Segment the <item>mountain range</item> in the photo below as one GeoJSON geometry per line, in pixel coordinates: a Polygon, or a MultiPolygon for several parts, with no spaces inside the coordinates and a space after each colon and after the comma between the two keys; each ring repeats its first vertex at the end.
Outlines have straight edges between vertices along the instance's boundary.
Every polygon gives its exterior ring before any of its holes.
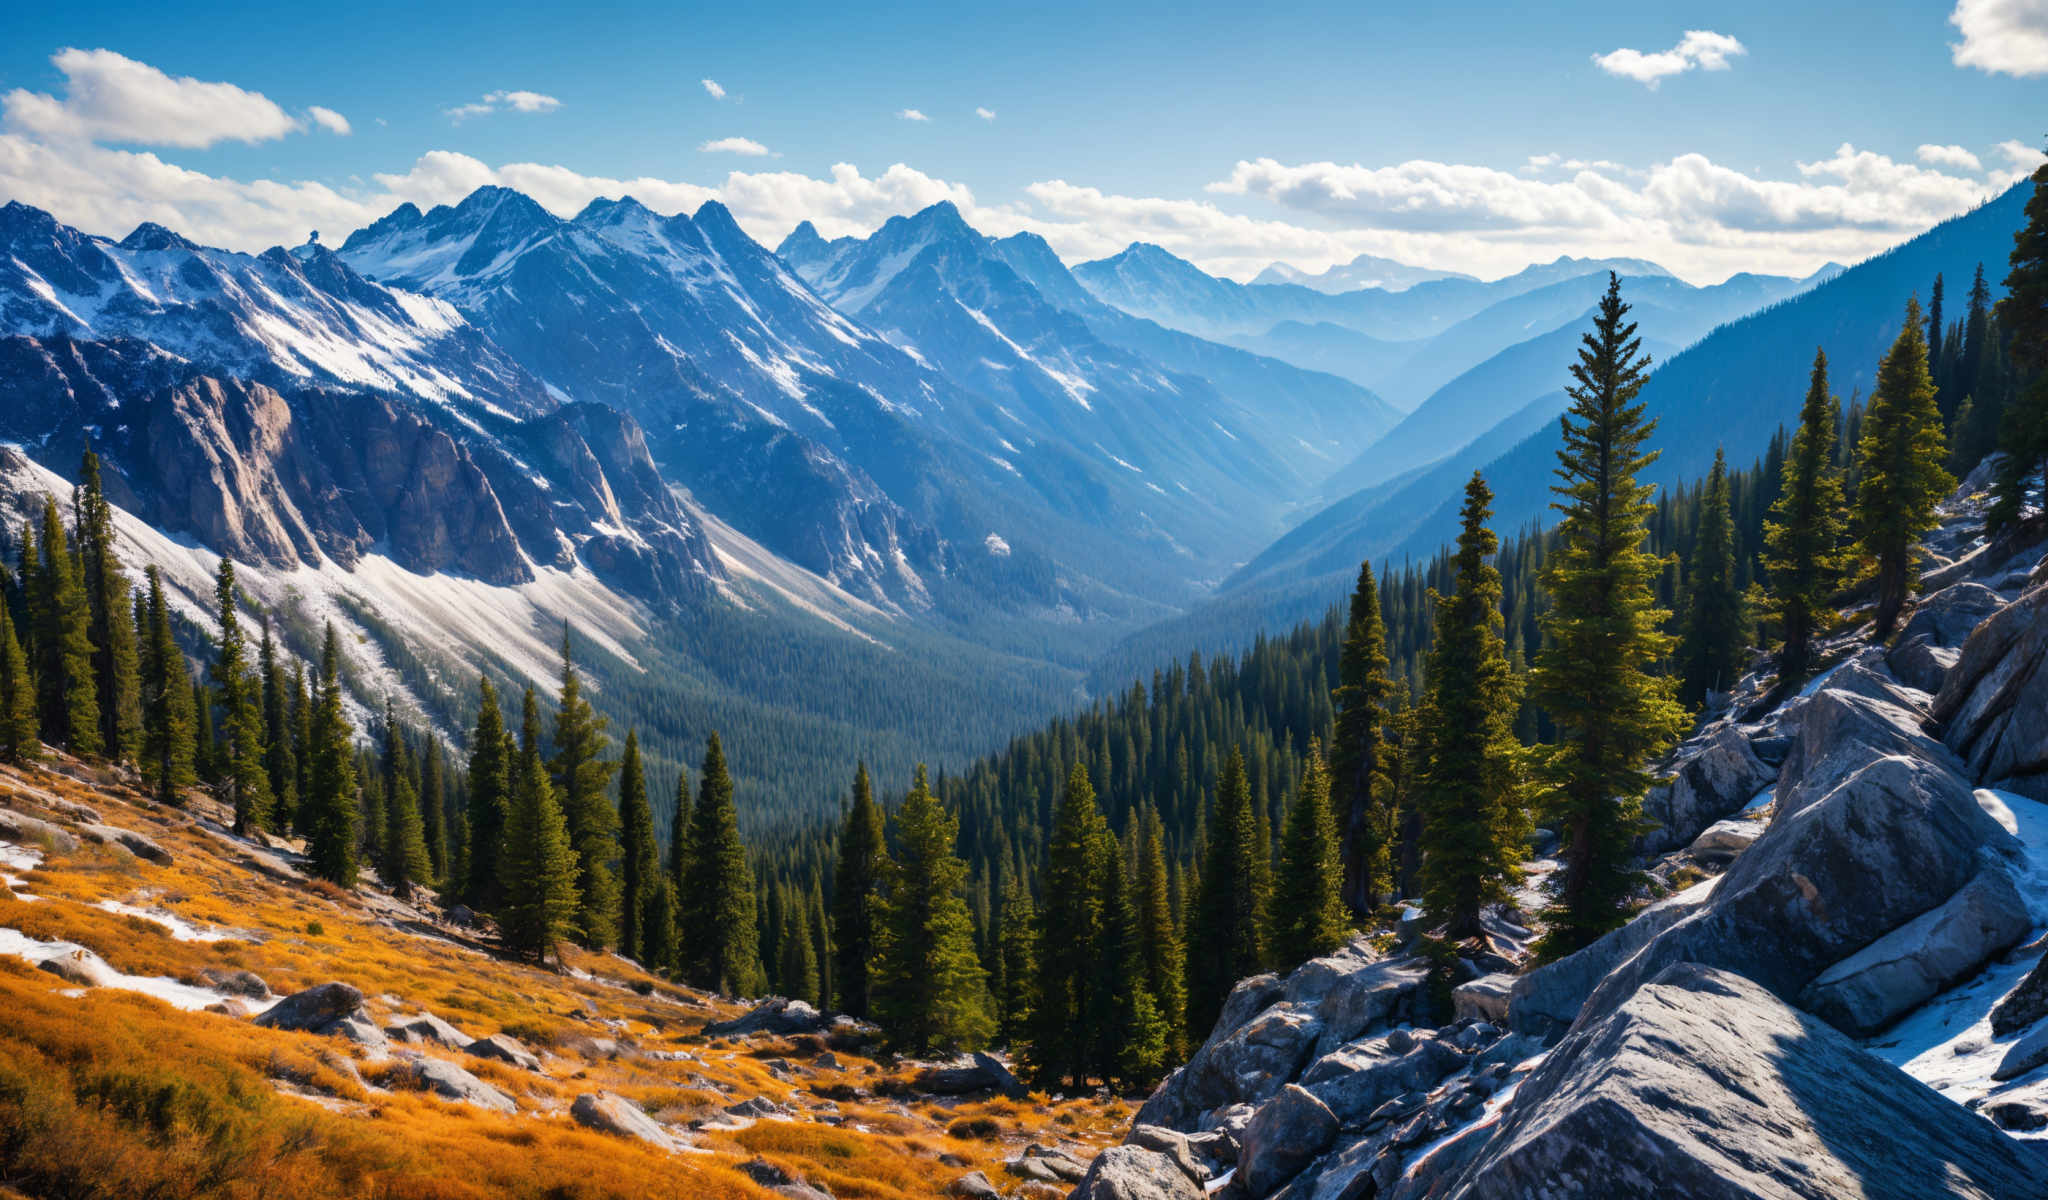
{"type": "MultiPolygon", "coordinates": [[[[24,511],[93,448],[144,555],[167,554],[161,539],[248,563],[253,588],[312,597],[294,648],[307,654],[314,616],[343,617],[382,661],[376,684],[453,723],[464,705],[450,665],[472,653],[515,684],[552,673],[542,624],[595,610],[612,687],[634,689],[652,660],[687,678],[706,711],[787,712],[843,745],[863,717],[801,700],[805,661],[777,654],[721,670],[732,647],[770,638],[947,687],[1003,679],[945,744],[963,753],[1004,725],[1060,706],[1114,640],[1250,590],[1306,588],[1366,541],[1430,537],[1422,491],[1477,452],[1496,455],[1556,413],[1560,358],[1609,269],[1624,272],[1659,356],[1812,282],[1747,276],[1699,289],[1639,261],[1559,259],[1490,283],[1440,272],[1353,290],[1225,281],[1147,244],[1072,269],[1037,235],[985,236],[946,202],[831,242],[803,223],[773,251],[750,238],[721,204],[662,216],[626,196],[562,217],[512,189],[486,186],[451,206],[402,206],[341,241],[243,254],[202,247],[156,224],[117,240],[86,234],[19,202],[0,208],[0,435],[21,447],[0,487],[24,511]]],[[[208,570],[196,559],[169,573],[202,632],[208,570]]]]}

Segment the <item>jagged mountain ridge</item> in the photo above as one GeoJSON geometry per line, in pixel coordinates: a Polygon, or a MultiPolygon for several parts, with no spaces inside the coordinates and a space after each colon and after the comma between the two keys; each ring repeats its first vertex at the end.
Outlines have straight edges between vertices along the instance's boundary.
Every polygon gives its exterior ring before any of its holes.
{"type": "Polygon", "coordinates": [[[1131,319],[1092,300],[1042,240],[1027,234],[996,241],[971,228],[951,204],[940,203],[909,217],[894,218],[869,237],[824,242],[806,227],[794,232],[779,251],[826,298],[993,402],[991,428],[1006,461],[1046,444],[1069,444],[1093,452],[1133,478],[1112,472],[1121,490],[1158,509],[1157,520],[1202,552],[1203,530],[1188,528],[1186,514],[1225,529],[1254,525],[1322,474],[1335,447],[1360,444],[1383,429],[1390,414],[1360,389],[1131,319]]]}
{"type": "Polygon", "coordinates": [[[144,223],[119,242],[81,233],[33,207],[12,200],[0,209],[0,332],[91,339],[126,337],[150,341],[168,352],[280,386],[300,382],[399,391],[475,414],[498,412],[521,417],[547,411],[558,402],[542,386],[445,303],[376,284],[357,275],[325,248],[312,244],[293,254],[277,248],[255,256],[199,247],[160,225],[144,223]]]}
{"type": "Polygon", "coordinates": [[[1284,263],[1272,263],[1249,282],[1256,284],[1297,284],[1330,294],[1370,288],[1399,292],[1420,283],[1441,279],[1471,279],[1475,277],[1460,272],[1415,266],[1392,259],[1362,253],[1347,263],[1335,264],[1320,272],[1308,272],[1284,263]]]}

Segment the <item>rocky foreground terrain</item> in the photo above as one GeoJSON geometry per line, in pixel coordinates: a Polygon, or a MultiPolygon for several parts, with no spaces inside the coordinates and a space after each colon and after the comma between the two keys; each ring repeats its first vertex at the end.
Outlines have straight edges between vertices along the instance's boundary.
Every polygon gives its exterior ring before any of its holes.
{"type": "Polygon", "coordinates": [[[1493,913],[1490,937],[1463,944],[1454,962],[1425,958],[1413,934],[1367,938],[1289,973],[1241,980],[1204,1045],[1143,1106],[1124,1142],[1097,1157],[1075,1200],[1460,1198],[1525,1197],[2048,1197],[2048,619],[2048,570],[2040,525],[1991,546],[1976,538],[1978,478],[1946,506],[1916,612],[1889,645],[1870,645],[1867,625],[1828,643],[1830,667],[1789,699],[1767,697],[1768,670],[1755,672],[1675,754],[1646,808],[1655,825],[1641,840],[1655,898],[1631,922],[1573,956],[1529,970],[1525,953],[1548,859],[1531,861],[1521,905],[1493,913]]]}
{"type": "Polygon", "coordinates": [[[462,909],[441,910],[425,892],[403,902],[371,881],[353,894],[307,880],[295,842],[234,837],[227,812],[195,793],[183,811],[148,804],[109,770],[54,756],[36,772],[0,767],[0,1200],[34,1197],[363,1196],[483,1200],[487,1197],[914,1198],[974,1187],[1061,1197],[1131,1113],[1111,1099],[1054,1100],[1025,1094],[999,1057],[921,1063],[885,1054],[872,1026],[779,999],[754,1006],[670,985],[618,956],[569,950],[559,970],[505,961],[462,909]]]}

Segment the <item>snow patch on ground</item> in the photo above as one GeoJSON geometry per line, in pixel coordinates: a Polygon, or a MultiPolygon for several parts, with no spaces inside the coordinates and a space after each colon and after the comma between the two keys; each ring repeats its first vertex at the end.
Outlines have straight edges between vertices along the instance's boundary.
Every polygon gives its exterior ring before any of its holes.
{"type": "Polygon", "coordinates": [[[0,840],[0,884],[4,884],[17,900],[33,901],[39,898],[25,892],[26,882],[21,876],[37,868],[45,857],[40,850],[0,840]]]}
{"type": "Polygon", "coordinates": [[[229,940],[248,940],[249,935],[244,931],[195,926],[174,913],[162,908],[146,908],[110,900],[103,900],[96,904],[97,908],[110,913],[132,917],[158,925],[166,929],[175,940],[208,943],[229,940]]]}
{"type": "MultiPolygon", "coordinates": [[[[1968,1104],[2032,1079],[2031,1074],[2008,1084],[1995,1083],[1991,1076],[2013,1043],[2028,1031],[1995,1038],[1988,1022],[1991,1011],[2029,972],[2037,959],[2032,953],[2017,952],[1989,965],[1969,981],[1935,998],[1865,1046],[1869,1051],[1958,1103],[1968,1104]]],[[[2024,844],[2022,862],[2014,878],[2035,922],[2037,938],[2048,925],[2048,806],[2013,793],[1978,789],[1978,801],[2024,844]]],[[[2048,1130],[2041,1131],[2012,1135],[2048,1140],[2048,1130]]]]}
{"type": "MultiPolygon", "coordinates": [[[[189,1011],[198,1011],[228,999],[225,994],[211,989],[184,984],[167,977],[142,977],[115,972],[109,986],[153,996],[177,1008],[189,1011]]],[[[0,928],[0,954],[20,958],[35,965],[88,950],[74,943],[59,941],[40,941],[11,928],[0,928]]],[[[267,1009],[270,1004],[252,1005],[258,1012],[267,1009]]],[[[84,989],[75,989],[73,994],[83,994],[84,989]]]]}

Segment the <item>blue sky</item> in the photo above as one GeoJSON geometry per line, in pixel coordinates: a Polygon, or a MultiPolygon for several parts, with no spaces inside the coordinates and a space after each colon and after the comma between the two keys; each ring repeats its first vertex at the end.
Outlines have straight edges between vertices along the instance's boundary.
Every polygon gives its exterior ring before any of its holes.
{"type": "Polygon", "coordinates": [[[1279,257],[1312,269],[1366,251],[1494,275],[1558,253],[1639,253],[1701,280],[1743,269],[1794,271],[1871,252],[1958,210],[2031,166],[2048,100],[2048,16],[2027,0],[1927,4],[1575,4],[1561,14],[1526,5],[1043,5],[1007,10],[900,4],[879,15],[840,5],[752,6],[383,4],[250,14],[244,5],[50,5],[10,14],[0,64],[0,198],[24,198],[98,233],[149,215],[208,240],[252,249],[321,227],[335,236],[400,199],[443,202],[485,180],[520,185],[557,210],[627,188],[667,212],[718,196],[765,240],[808,216],[829,234],[865,231],[893,212],[952,197],[990,232],[1037,229],[1071,260],[1096,256],[1140,237],[1240,277],[1279,257]],[[703,149],[731,138],[755,143],[766,155],[703,149]],[[111,53],[55,59],[64,48],[111,53]],[[203,89],[227,83],[250,100],[203,89]]]}

